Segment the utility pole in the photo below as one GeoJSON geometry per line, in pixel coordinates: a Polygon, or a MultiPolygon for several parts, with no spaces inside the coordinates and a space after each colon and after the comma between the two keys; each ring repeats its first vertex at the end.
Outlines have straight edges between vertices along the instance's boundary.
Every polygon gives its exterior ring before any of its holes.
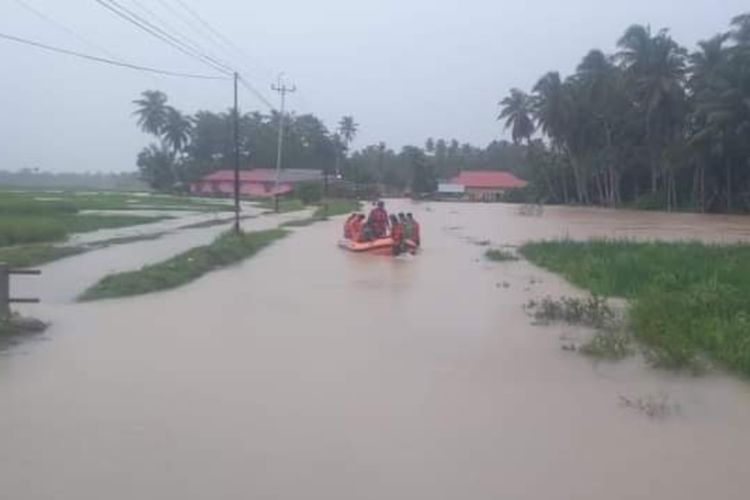
{"type": "Polygon", "coordinates": [[[240,165],[239,142],[239,121],[238,98],[238,73],[234,72],[234,138],[234,208],[235,214],[234,227],[234,231],[237,236],[240,232],[240,188],[239,169],[240,165]]]}
{"type": "Polygon", "coordinates": [[[274,201],[275,213],[279,211],[279,190],[282,160],[282,159],[284,124],[285,110],[285,99],[287,93],[292,93],[296,91],[296,86],[287,86],[282,80],[283,72],[278,77],[277,84],[272,84],[271,89],[279,93],[281,101],[280,108],[277,153],[276,170],[276,174],[274,192],[274,201]]]}

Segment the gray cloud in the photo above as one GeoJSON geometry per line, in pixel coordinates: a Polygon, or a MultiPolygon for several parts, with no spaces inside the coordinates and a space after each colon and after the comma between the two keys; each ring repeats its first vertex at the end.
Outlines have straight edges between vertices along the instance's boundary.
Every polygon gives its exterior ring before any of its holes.
{"type": "MultiPolygon", "coordinates": [[[[512,2],[470,0],[459,2],[417,0],[401,1],[288,0],[284,2],[254,2],[235,0],[184,0],[250,57],[233,52],[235,63],[254,85],[275,100],[268,84],[278,71],[285,71],[301,90],[290,99],[292,110],[319,114],[330,127],[344,114],[353,114],[362,127],[356,146],[382,140],[393,147],[422,142],[430,135],[483,144],[503,134],[495,118],[497,101],[513,86],[529,89],[540,75],[553,68],[568,74],[591,47],[611,52],[618,37],[630,23],[650,24],[653,28],[669,27],[675,39],[688,47],[726,28],[731,17],[748,9],[745,0],[708,1],[640,0],[609,2],[586,0],[512,2]]],[[[153,76],[42,52],[0,40],[0,58],[3,62],[0,97],[0,170],[27,166],[50,170],[133,170],[136,152],[150,140],[136,129],[131,102],[143,89],[158,88],[168,93],[173,105],[185,111],[228,108],[232,100],[230,82],[205,82],[153,76]]],[[[201,73],[212,71],[112,15],[92,0],[24,0],[93,42],[132,62],[171,69],[201,73]]],[[[84,52],[105,55],[20,7],[15,0],[0,2],[0,31],[84,52]]],[[[229,55],[188,29],[156,0],[118,0],[134,10],[140,2],[220,57],[229,55]]],[[[243,110],[263,109],[263,105],[247,92],[241,94],[243,110]]],[[[179,10],[176,0],[163,0],[179,10]]]]}

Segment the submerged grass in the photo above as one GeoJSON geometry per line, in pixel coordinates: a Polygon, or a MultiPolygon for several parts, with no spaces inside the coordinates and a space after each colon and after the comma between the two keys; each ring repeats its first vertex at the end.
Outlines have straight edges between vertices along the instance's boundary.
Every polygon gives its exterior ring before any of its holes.
{"type": "Polygon", "coordinates": [[[83,253],[87,251],[86,247],[68,246],[57,246],[49,244],[37,244],[33,245],[24,245],[4,248],[0,248],[0,262],[6,263],[12,267],[25,267],[36,266],[66,257],[83,253]]]}
{"type": "Polygon", "coordinates": [[[69,234],[74,233],[88,232],[103,229],[118,228],[155,222],[166,219],[163,217],[151,217],[128,215],[107,215],[62,213],[53,215],[0,215],[0,247],[35,243],[52,242],[64,240],[69,234]]]}
{"type": "Polygon", "coordinates": [[[562,275],[575,284],[601,295],[627,297],[631,303],[629,318],[634,335],[648,347],[648,357],[657,365],[675,368],[694,368],[702,365],[705,357],[728,368],[750,376],[750,294],[750,245],[711,245],[699,243],[640,243],[628,241],[591,241],[587,242],[553,241],[526,244],[520,252],[532,262],[562,275]]]}
{"type": "Polygon", "coordinates": [[[361,210],[361,204],[358,200],[342,199],[329,199],[321,202],[317,209],[315,210],[314,217],[321,219],[326,217],[330,217],[348,214],[361,210]]]}
{"type": "Polygon", "coordinates": [[[253,255],[276,240],[285,237],[288,233],[282,229],[273,229],[236,235],[227,232],[208,245],[194,248],[160,263],[146,266],[139,270],[111,275],[106,277],[84,292],[78,300],[87,301],[137,295],[174,288],[192,281],[213,270],[233,264],[253,255]]]}
{"type": "Polygon", "coordinates": [[[515,261],[519,258],[512,252],[507,250],[501,249],[490,249],[485,252],[486,258],[492,261],[500,262],[509,261],[515,261]]]}
{"type": "MultiPolygon", "coordinates": [[[[299,198],[280,198],[278,204],[278,213],[286,213],[304,210],[306,206],[299,198]]],[[[275,213],[275,200],[272,198],[263,198],[256,201],[256,205],[260,208],[272,213],[275,213]]]]}

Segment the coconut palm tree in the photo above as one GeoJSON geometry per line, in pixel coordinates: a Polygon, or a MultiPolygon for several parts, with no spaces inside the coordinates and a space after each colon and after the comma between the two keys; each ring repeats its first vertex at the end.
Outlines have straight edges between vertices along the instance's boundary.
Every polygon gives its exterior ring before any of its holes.
{"type": "Polygon", "coordinates": [[[179,111],[171,107],[167,107],[166,121],[162,129],[162,137],[165,143],[171,150],[175,156],[179,156],[184,150],[190,140],[192,128],[192,122],[179,111]]]}
{"type": "Polygon", "coordinates": [[[355,122],[353,116],[343,116],[339,122],[338,131],[340,135],[343,140],[346,150],[348,150],[350,144],[357,135],[359,125],[355,122]]]}
{"type": "Polygon", "coordinates": [[[633,96],[643,115],[646,141],[649,145],[651,174],[651,192],[656,193],[658,189],[658,180],[664,169],[660,162],[661,151],[680,132],[686,111],[686,96],[684,90],[687,54],[685,49],[678,45],[669,35],[667,30],[661,30],[653,36],[650,27],[639,25],[632,25],[618,41],[619,50],[617,57],[622,64],[631,87],[633,96]]]}
{"type": "Polygon", "coordinates": [[[163,92],[150,90],[142,92],[142,97],[132,102],[138,107],[134,113],[138,118],[138,126],[145,132],[158,136],[160,136],[167,121],[168,108],[166,104],[168,98],[163,92]]]}
{"type": "Polygon", "coordinates": [[[528,94],[516,88],[510,90],[510,95],[501,100],[499,104],[501,108],[500,113],[497,118],[499,120],[505,120],[504,127],[506,129],[510,128],[512,140],[516,144],[520,144],[524,139],[528,141],[531,136],[534,132],[535,128],[532,118],[532,100],[528,94]]]}
{"type": "Polygon", "coordinates": [[[566,130],[568,126],[570,109],[570,101],[569,96],[558,72],[549,72],[538,81],[534,87],[533,112],[539,127],[553,142],[560,146],[564,146],[566,130]]]}

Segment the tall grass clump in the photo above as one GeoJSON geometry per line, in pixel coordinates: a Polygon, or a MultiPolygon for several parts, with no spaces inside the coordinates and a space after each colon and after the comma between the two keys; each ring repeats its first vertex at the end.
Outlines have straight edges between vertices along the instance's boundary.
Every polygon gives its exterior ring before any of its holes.
{"type": "Polygon", "coordinates": [[[211,271],[233,264],[253,255],[276,240],[286,236],[287,232],[281,228],[263,231],[235,234],[229,232],[222,235],[209,245],[197,247],[177,255],[165,261],[143,267],[139,270],[109,275],[84,292],[78,300],[87,301],[118,297],[132,296],[174,288],[192,281],[211,271]]]}
{"type": "Polygon", "coordinates": [[[629,318],[635,336],[647,346],[650,359],[659,365],[676,368],[693,368],[701,364],[705,358],[740,373],[750,376],[750,250],[746,244],[716,245],[693,242],[682,243],[615,241],[549,241],[527,244],[521,248],[522,254],[538,265],[560,274],[573,283],[600,295],[626,297],[631,303],[629,318]]]}

